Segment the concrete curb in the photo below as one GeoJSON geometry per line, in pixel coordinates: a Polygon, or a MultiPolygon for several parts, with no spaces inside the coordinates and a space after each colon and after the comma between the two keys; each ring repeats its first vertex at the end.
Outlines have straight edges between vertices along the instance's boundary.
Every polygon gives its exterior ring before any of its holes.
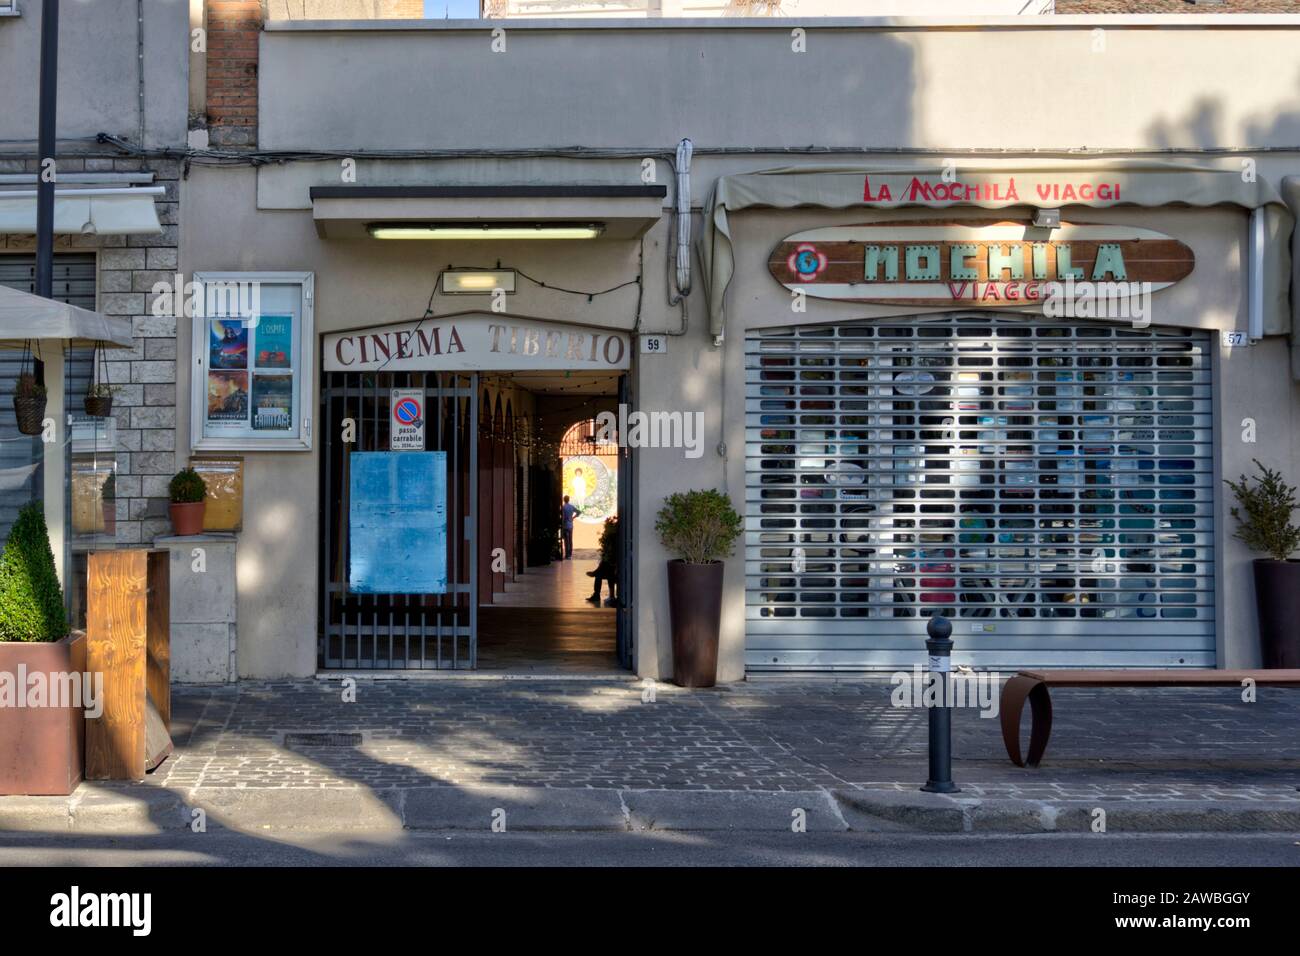
{"type": "Polygon", "coordinates": [[[1300,801],[1108,800],[1038,800],[987,798],[926,793],[920,791],[838,790],[831,792],[853,829],[883,828],[938,833],[972,832],[998,834],[1120,832],[1143,833],[1207,832],[1275,832],[1300,831],[1300,801]]]}
{"type": "Polygon", "coordinates": [[[704,791],[658,790],[654,791],[620,791],[629,811],[630,829],[666,831],[754,830],[791,832],[797,822],[807,831],[844,831],[850,828],[830,794],[824,791],[704,791]]]}
{"type": "Polygon", "coordinates": [[[1098,810],[1104,811],[1105,832],[1146,833],[1209,832],[1300,832],[1300,801],[1039,801],[887,790],[771,791],[629,790],[495,786],[402,788],[274,789],[205,788],[180,792],[150,787],[107,788],[84,785],[71,797],[0,797],[0,840],[7,833],[146,835],[197,825],[257,832],[282,830],[383,832],[464,830],[549,831],[795,831],[797,823],[809,832],[837,831],[1012,834],[1093,832],[1098,810]]]}

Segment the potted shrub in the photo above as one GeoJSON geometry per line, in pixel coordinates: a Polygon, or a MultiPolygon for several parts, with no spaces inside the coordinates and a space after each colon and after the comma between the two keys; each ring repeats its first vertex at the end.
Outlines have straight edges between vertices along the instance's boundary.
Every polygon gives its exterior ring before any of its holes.
{"type": "Polygon", "coordinates": [[[0,555],[0,794],[67,795],[82,780],[84,762],[84,719],[80,680],[85,670],[86,646],[84,633],[70,631],[41,504],[34,501],[21,509],[0,555]]]}
{"type": "Polygon", "coordinates": [[[103,518],[104,532],[107,536],[116,534],[115,474],[110,471],[101,488],[101,505],[103,518]]]}
{"type": "Polygon", "coordinates": [[[46,409],[47,395],[45,386],[38,384],[33,373],[23,372],[17,377],[13,401],[18,428],[21,433],[27,435],[37,435],[41,434],[46,409]]]}
{"type": "Polygon", "coordinates": [[[1240,525],[1234,535],[1254,551],[1268,556],[1253,560],[1253,571],[1263,664],[1268,668],[1300,668],[1300,568],[1300,562],[1289,558],[1300,546],[1300,528],[1290,520],[1297,507],[1296,488],[1285,483],[1280,473],[1267,468],[1255,459],[1259,474],[1254,484],[1244,475],[1236,481],[1225,480],[1239,503],[1229,511],[1240,525]]]}
{"type": "Polygon", "coordinates": [[[655,527],[665,547],[678,556],[667,563],[674,681],[684,687],[711,687],[716,681],[724,566],[720,559],[730,555],[742,528],[742,520],[725,494],[715,490],[702,490],[670,495],[658,514],[655,527]]]}
{"type": "Polygon", "coordinates": [[[108,418],[112,414],[113,396],[112,386],[105,383],[94,383],[89,386],[83,401],[84,408],[87,415],[96,418],[108,418]]]}
{"type": "Polygon", "coordinates": [[[170,502],[169,511],[174,533],[179,536],[202,534],[205,508],[206,484],[201,476],[191,467],[186,467],[177,473],[169,482],[169,492],[170,502]]]}

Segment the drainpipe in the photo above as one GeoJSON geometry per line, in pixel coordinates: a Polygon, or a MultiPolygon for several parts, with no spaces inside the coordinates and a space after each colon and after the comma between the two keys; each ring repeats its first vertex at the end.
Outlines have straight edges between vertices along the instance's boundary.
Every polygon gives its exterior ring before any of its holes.
{"type": "Polygon", "coordinates": [[[1257,207],[1251,210],[1249,222],[1247,257],[1248,313],[1248,340],[1252,344],[1264,338],[1264,281],[1263,270],[1265,235],[1264,214],[1263,207],[1257,207]]]}
{"type": "Polygon", "coordinates": [[[691,207],[690,166],[694,143],[688,138],[683,138],[677,147],[676,160],[676,192],[675,196],[676,216],[676,284],[679,296],[687,297],[691,290],[691,264],[690,260],[691,238],[691,207]]]}
{"type": "Polygon", "coordinates": [[[145,147],[146,118],[145,103],[145,48],[144,0],[137,0],[137,89],[138,111],[138,141],[141,147],[145,147]]]}
{"type": "Polygon", "coordinates": [[[37,213],[37,248],[35,278],[36,295],[52,299],[53,274],[53,246],[55,169],[46,170],[44,163],[55,158],[56,144],[56,109],[59,0],[43,0],[41,24],[39,82],[37,213]]]}

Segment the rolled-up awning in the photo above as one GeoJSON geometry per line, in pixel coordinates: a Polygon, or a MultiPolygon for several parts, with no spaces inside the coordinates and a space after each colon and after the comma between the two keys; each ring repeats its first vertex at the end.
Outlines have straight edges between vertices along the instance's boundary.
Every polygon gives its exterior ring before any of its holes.
{"type": "Polygon", "coordinates": [[[105,315],[0,285],[0,348],[21,347],[26,341],[45,339],[66,341],[75,346],[91,346],[97,343],[126,348],[133,347],[132,326],[128,319],[105,315]]]}
{"type": "MultiPolygon", "coordinates": [[[[58,234],[103,235],[157,234],[163,231],[155,208],[155,198],[165,194],[165,187],[58,189],[55,198],[54,232],[58,234]]],[[[0,191],[0,234],[33,234],[36,230],[36,189],[0,191]]]]}
{"type": "Polygon", "coordinates": [[[371,224],[408,225],[474,224],[480,226],[508,223],[541,226],[560,223],[598,224],[601,239],[634,239],[643,235],[662,218],[666,187],[661,185],[558,185],[314,186],[309,189],[317,232],[323,238],[365,238],[371,224]]]}
{"type": "MultiPolygon", "coordinates": [[[[1291,241],[1291,314],[1292,318],[1291,349],[1291,367],[1293,379],[1300,382],[1300,230],[1293,230],[1291,241]]],[[[1281,195],[1295,218],[1300,222],[1300,176],[1286,176],[1281,180],[1281,195]]]]}
{"type": "MultiPolygon", "coordinates": [[[[1263,211],[1264,225],[1262,303],[1265,335],[1292,334],[1293,372],[1300,379],[1300,303],[1295,314],[1288,295],[1291,282],[1291,245],[1296,216],[1278,190],[1264,180],[1245,176],[1242,169],[1142,159],[963,163],[955,172],[940,166],[849,166],[787,167],[719,177],[706,204],[704,228],[700,246],[712,336],[720,340],[725,329],[725,295],[735,269],[729,213],[756,208],[789,209],[804,207],[835,209],[924,207],[951,209],[970,207],[993,209],[1021,206],[1041,208],[1187,205],[1198,207],[1226,204],[1263,211]]],[[[1296,205],[1300,207],[1300,187],[1293,187],[1296,205]]]]}

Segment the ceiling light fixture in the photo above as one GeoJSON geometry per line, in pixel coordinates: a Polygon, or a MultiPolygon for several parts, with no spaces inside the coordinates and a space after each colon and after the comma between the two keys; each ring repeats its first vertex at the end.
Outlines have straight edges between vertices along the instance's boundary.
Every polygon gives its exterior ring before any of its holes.
{"type": "Polygon", "coordinates": [[[508,294],[516,292],[516,274],[514,270],[450,270],[442,273],[442,293],[447,294],[487,294],[499,289],[508,294]]]}
{"type": "Polygon", "coordinates": [[[397,223],[372,223],[367,228],[369,235],[377,239],[452,240],[471,240],[592,239],[600,236],[606,227],[602,223],[560,222],[527,222],[397,223]]]}

